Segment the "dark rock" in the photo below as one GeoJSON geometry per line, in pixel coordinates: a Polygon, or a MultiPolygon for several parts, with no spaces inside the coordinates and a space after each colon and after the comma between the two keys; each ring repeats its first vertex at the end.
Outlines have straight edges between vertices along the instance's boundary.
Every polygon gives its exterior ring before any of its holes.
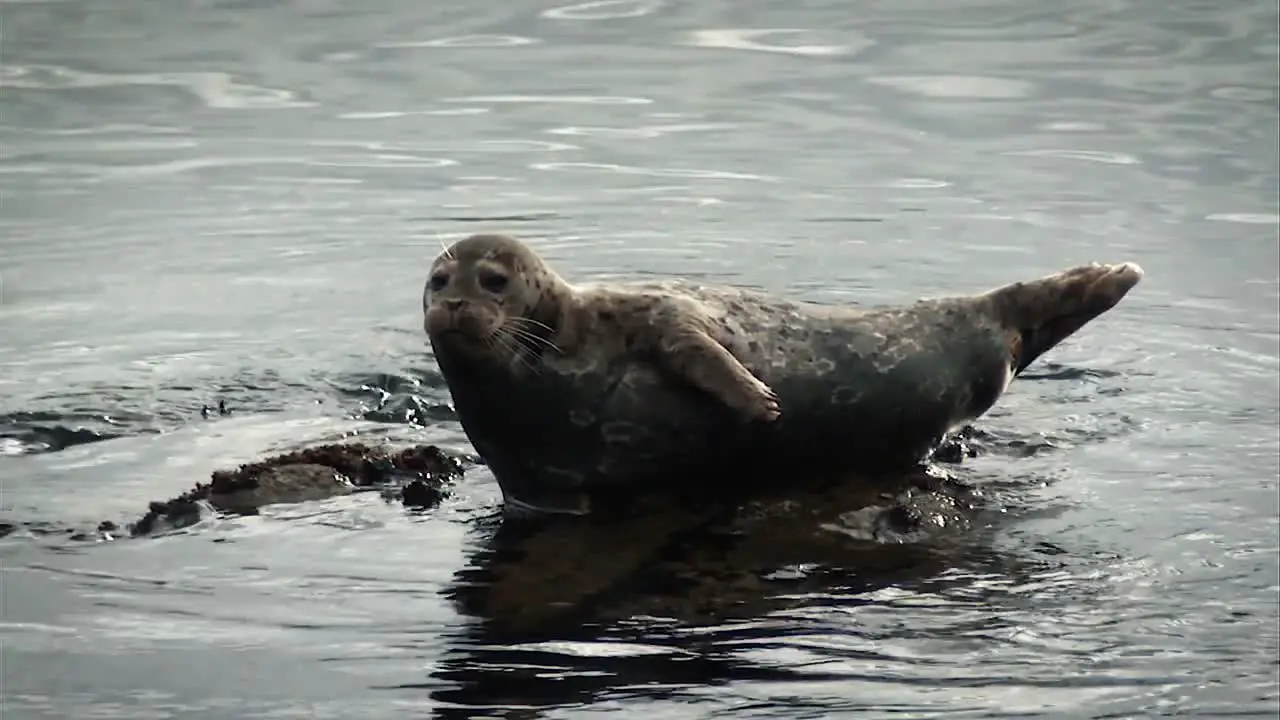
{"type": "Polygon", "coordinates": [[[429,508],[445,497],[445,486],[462,474],[462,464],[435,446],[413,446],[397,450],[371,447],[359,442],[320,445],[274,456],[229,470],[214,471],[208,483],[200,483],[190,490],[170,500],[150,502],[148,512],[130,527],[132,536],[147,535],[162,530],[183,528],[194,524],[211,511],[247,515],[256,514],[264,505],[313,501],[396,482],[405,482],[406,486],[397,488],[406,505],[429,508]]]}
{"type": "Polygon", "coordinates": [[[977,457],[980,453],[978,447],[975,443],[975,429],[971,424],[962,428],[946,438],[936,447],[930,455],[930,459],[936,462],[951,464],[958,464],[969,458],[977,457]]]}
{"type": "Polygon", "coordinates": [[[421,479],[414,479],[403,488],[401,495],[402,502],[406,507],[417,508],[433,507],[443,499],[444,494],[442,489],[437,485],[431,484],[421,479]]]}
{"type": "Polygon", "coordinates": [[[331,467],[323,465],[298,463],[269,468],[257,474],[253,479],[252,488],[246,483],[231,488],[232,483],[223,483],[221,488],[216,484],[212,487],[208,500],[211,506],[218,511],[242,514],[254,514],[262,506],[281,503],[295,503],[319,500],[351,493],[356,488],[347,478],[331,467]]]}

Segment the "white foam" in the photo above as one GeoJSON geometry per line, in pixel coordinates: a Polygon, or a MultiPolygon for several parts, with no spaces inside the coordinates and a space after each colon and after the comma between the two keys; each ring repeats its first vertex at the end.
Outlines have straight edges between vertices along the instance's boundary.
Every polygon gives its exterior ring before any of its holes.
{"type": "Polygon", "coordinates": [[[14,438],[0,438],[0,456],[16,456],[28,453],[28,446],[14,438]]]}

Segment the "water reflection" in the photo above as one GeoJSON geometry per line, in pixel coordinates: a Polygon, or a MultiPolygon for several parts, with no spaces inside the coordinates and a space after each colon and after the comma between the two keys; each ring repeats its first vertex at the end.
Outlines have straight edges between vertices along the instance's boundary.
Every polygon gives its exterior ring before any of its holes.
{"type": "Polygon", "coordinates": [[[895,639],[921,637],[901,623],[886,635],[857,621],[859,608],[908,604],[914,609],[971,606],[1007,603],[1008,588],[1030,584],[1054,567],[1053,549],[1031,548],[1012,553],[993,547],[978,527],[997,517],[979,490],[924,475],[880,484],[856,481],[802,491],[760,490],[744,501],[651,508],[638,517],[514,524],[491,521],[476,526],[476,548],[446,593],[470,622],[452,639],[427,687],[450,686],[430,692],[442,704],[439,717],[471,717],[480,708],[560,708],[597,704],[622,696],[669,697],[677,688],[711,687],[745,681],[772,683],[839,681],[866,675],[878,663],[893,662],[895,639]],[[803,645],[821,636],[838,651],[839,667],[824,669],[820,659],[792,664],[741,652],[746,648],[784,655],[792,638],[803,645]],[[892,531],[909,525],[914,529],[898,536],[892,531]]]}

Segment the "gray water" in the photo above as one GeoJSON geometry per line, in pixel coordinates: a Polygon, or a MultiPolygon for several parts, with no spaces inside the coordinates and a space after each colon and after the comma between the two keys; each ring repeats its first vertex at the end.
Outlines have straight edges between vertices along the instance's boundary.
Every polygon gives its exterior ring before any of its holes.
{"type": "Polygon", "coordinates": [[[1277,10],[1274,0],[610,1],[564,6],[552,2],[5,0],[0,18],[0,520],[21,527],[0,541],[3,718],[564,717],[609,711],[620,717],[1274,717],[1278,707],[1280,392],[1277,10]],[[1093,260],[1141,262],[1148,276],[1126,300],[1029,370],[980,424],[993,449],[955,470],[991,498],[971,531],[918,547],[857,548],[828,526],[801,528],[829,545],[740,562],[732,579],[707,572],[675,590],[652,580],[659,564],[631,573],[629,539],[585,538],[534,549],[494,579],[496,486],[483,467],[472,470],[442,507],[416,514],[367,494],[216,521],[164,538],[88,543],[36,531],[126,520],[220,468],[306,442],[360,435],[468,450],[420,332],[419,297],[427,263],[443,243],[477,231],[509,231],[527,239],[571,279],[678,275],[828,301],[883,303],[978,290],[1093,260]],[[605,601],[573,605],[596,572],[617,574],[605,601]],[[205,421],[199,409],[221,399],[235,412],[205,421]]]}

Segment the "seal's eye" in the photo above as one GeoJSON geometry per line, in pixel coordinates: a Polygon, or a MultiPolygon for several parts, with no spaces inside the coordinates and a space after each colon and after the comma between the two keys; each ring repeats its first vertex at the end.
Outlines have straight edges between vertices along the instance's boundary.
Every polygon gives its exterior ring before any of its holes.
{"type": "Polygon", "coordinates": [[[481,275],[480,280],[481,287],[485,290],[492,293],[500,293],[504,291],[508,284],[508,276],[497,273],[486,273],[481,275]]]}
{"type": "Polygon", "coordinates": [[[446,273],[441,272],[432,275],[429,281],[429,289],[433,292],[437,292],[443,289],[448,284],[449,278],[446,273]]]}

